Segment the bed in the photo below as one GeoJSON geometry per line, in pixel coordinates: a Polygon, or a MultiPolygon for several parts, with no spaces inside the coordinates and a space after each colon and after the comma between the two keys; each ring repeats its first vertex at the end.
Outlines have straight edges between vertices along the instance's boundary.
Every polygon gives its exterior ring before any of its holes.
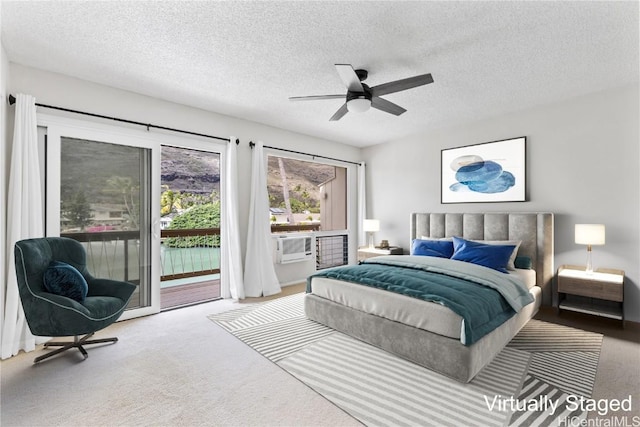
{"type": "MultiPolygon", "coordinates": [[[[494,329],[473,340],[465,335],[465,323],[470,323],[466,317],[441,304],[391,292],[379,287],[361,286],[334,274],[332,278],[313,275],[309,278],[304,312],[308,318],[459,381],[468,382],[501,351],[504,347],[537,312],[540,306],[551,304],[553,268],[553,213],[415,213],[411,215],[410,239],[445,240],[454,237],[476,242],[496,244],[518,242],[517,252],[518,260],[531,264],[529,269],[517,268],[508,274],[493,272],[493,276],[517,276],[524,282],[529,282],[525,289],[531,302],[524,302],[522,308],[494,329]]],[[[380,265],[409,262],[415,263],[419,257],[408,255],[395,255],[367,260],[367,265],[373,265],[380,270],[380,265]]],[[[458,269],[466,274],[467,263],[459,261],[437,261],[437,269],[441,264],[450,269],[462,266],[458,269]]],[[[472,270],[490,269],[473,265],[472,270]]]]}

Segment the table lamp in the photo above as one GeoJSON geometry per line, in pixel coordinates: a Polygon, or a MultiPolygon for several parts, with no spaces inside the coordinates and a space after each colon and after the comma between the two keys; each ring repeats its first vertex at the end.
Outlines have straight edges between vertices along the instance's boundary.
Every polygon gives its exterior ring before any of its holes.
{"type": "Polygon", "coordinates": [[[587,245],[587,256],[586,273],[593,273],[592,260],[592,245],[605,245],[605,225],[601,224],[575,224],[575,243],[587,245]]]}
{"type": "Polygon", "coordinates": [[[371,250],[375,247],[374,242],[374,233],[380,230],[380,221],[375,219],[365,219],[363,222],[363,231],[367,232],[368,240],[368,246],[371,250]]]}

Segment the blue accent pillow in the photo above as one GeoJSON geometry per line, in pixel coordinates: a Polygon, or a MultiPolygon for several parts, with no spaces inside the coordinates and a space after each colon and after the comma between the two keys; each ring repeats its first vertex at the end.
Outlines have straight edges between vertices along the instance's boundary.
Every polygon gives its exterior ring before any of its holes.
{"type": "Polygon", "coordinates": [[[45,272],[44,277],[44,286],[47,291],[54,294],[64,296],[81,303],[84,302],[88,292],[88,284],[80,272],[74,267],[66,263],[58,261],[52,261],[45,272]]]}
{"type": "Polygon", "coordinates": [[[468,262],[491,268],[504,273],[508,273],[507,268],[509,259],[515,248],[515,245],[506,245],[484,244],[471,241],[456,237],[453,237],[454,252],[451,259],[468,262]]]}
{"type": "Polygon", "coordinates": [[[454,251],[453,241],[449,240],[429,240],[415,239],[412,241],[411,252],[410,250],[411,255],[431,256],[436,257],[449,258],[453,255],[454,251]]]}

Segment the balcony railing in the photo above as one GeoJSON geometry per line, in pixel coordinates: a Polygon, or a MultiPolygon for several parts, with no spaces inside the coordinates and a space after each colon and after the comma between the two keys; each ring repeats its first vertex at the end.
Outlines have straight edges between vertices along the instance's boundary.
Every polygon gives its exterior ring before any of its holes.
{"type": "MultiPolygon", "coordinates": [[[[220,274],[220,228],[208,228],[206,229],[171,230],[161,230],[161,238],[163,243],[161,247],[161,280],[163,281],[216,274],[220,274]]],[[[139,241],[140,233],[137,229],[129,231],[114,231],[70,233],[61,233],[61,236],[72,238],[84,244],[87,254],[88,268],[95,276],[120,280],[139,282],[139,268],[141,259],[139,251],[139,241]]]]}
{"type": "Polygon", "coordinates": [[[215,228],[201,229],[161,230],[161,238],[163,243],[161,248],[162,254],[162,275],[161,280],[171,280],[215,274],[220,274],[220,228],[215,228]]]}
{"type": "Polygon", "coordinates": [[[319,270],[348,264],[348,234],[337,234],[335,235],[325,235],[316,237],[316,269],[319,270]]]}
{"type": "Polygon", "coordinates": [[[136,230],[130,231],[75,232],[69,233],[61,233],[61,237],[68,237],[83,243],[87,254],[87,267],[94,276],[139,283],[139,267],[140,263],[139,242],[140,233],[136,230]]]}
{"type": "MultiPolygon", "coordinates": [[[[220,228],[207,228],[203,229],[161,230],[161,281],[166,281],[220,274],[220,228]]],[[[140,255],[139,250],[139,230],[130,231],[113,231],[70,233],[62,233],[61,236],[72,238],[85,244],[89,269],[95,276],[135,282],[139,282],[140,255]]],[[[317,248],[317,269],[348,264],[348,235],[316,236],[317,248]]],[[[271,225],[271,233],[306,232],[304,231],[316,232],[320,230],[320,224],[300,224],[296,225],[271,225]]]]}
{"type": "Polygon", "coordinates": [[[320,224],[297,224],[293,225],[285,224],[271,224],[271,233],[285,233],[294,232],[315,231],[320,231],[320,224]]]}

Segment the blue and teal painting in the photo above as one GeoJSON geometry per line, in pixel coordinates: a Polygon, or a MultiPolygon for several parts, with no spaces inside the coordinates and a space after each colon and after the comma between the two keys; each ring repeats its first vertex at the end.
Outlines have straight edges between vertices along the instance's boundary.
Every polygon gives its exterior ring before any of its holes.
{"type": "Polygon", "coordinates": [[[492,160],[485,160],[481,157],[477,155],[466,155],[455,158],[451,163],[450,167],[455,173],[456,182],[448,188],[453,192],[470,191],[487,194],[504,192],[515,185],[516,181],[514,175],[508,171],[504,170],[500,164],[492,160]]]}

